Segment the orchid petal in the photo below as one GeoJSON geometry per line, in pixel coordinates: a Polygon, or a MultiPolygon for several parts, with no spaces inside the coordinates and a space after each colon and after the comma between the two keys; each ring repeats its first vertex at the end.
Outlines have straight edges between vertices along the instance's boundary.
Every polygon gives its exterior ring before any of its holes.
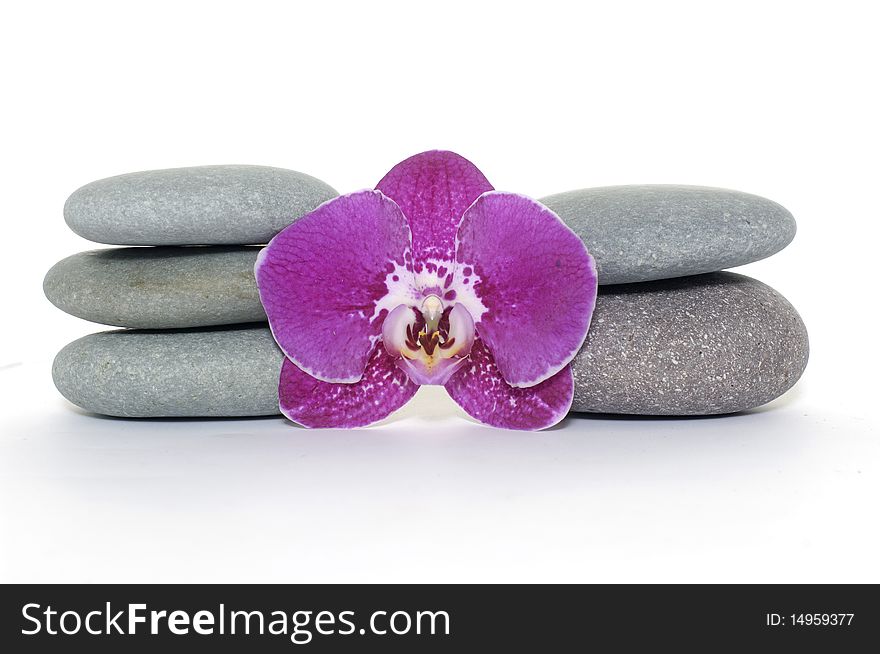
{"type": "Polygon", "coordinates": [[[500,373],[509,384],[518,387],[530,387],[554,376],[568,364],[582,346],[588,330],[597,295],[597,276],[594,262],[583,243],[553,212],[530,198],[509,193],[491,192],[481,196],[464,214],[457,235],[456,285],[462,286],[466,280],[482,307],[467,306],[475,319],[477,332],[491,352],[500,373]]]}
{"type": "Polygon", "coordinates": [[[417,274],[427,262],[450,262],[454,260],[455,237],[456,229],[465,210],[483,193],[493,188],[483,174],[469,161],[454,153],[446,151],[429,151],[411,157],[398,164],[378,183],[377,188],[399,205],[409,221],[413,237],[413,257],[417,274]]]}
{"type": "Polygon", "coordinates": [[[395,359],[386,353],[380,343],[374,349],[368,362],[362,378],[359,382],[347,384],[323,382],[304,372],[288,359],[283,361],[279,387],[280,411],[291,420],[305,427],[322,428],[348,428],[364,426],[381,420],[408,402],[419,389],[396,364],[395,359]]]}
{"type": "Polygon", "coordinates": [[[279,233],[260,254],[255,269],[258,288],[275,339],[287,357],[305,372],[323,381],[352,383],[359,380],[380,336],[382,323],[389,310],[413,299],[413,276],[409,264],[410,232],[405,217],[396,204],[377,191],[368,190],[338,197],[325,203],[279,233]]]}
{"type": "Polygon", "coordinates": [[[537,430],[549,427],[563,419],[571,407],[574,391],[574,383],[571,367],[567,366],[547,380],[528,388],[515,388],[506,383],[499,371],[491,354],[484,343],[478,337],[467,360],[467,364],[444,385],[454,401],[466,412],[476,420],[495,427],[522,430],[537,430]]]}

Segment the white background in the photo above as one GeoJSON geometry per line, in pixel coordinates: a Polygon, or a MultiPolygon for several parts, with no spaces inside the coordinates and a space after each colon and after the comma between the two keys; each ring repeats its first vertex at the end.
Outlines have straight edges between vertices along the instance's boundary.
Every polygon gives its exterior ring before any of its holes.
{"type": "Polygon", "coordinates": [[[167,3],[16,3],[3,9],[0,61],[2,68],[2,338],[0,344],[0,571],[1,581],[589,581],[878,582],[880,463],[876,412],[878,160],[878,22],[871,3],[749,2],[541,2],[167,3]],[[572,188],[627,183],[685,183],[735,188],[776,199],[795,214],[800,229],[792,246],[773,258],[740,269],[776,287],[800,310],[811,335],[812,359],[797,389],[763,409],[734,417],[688,420],[570,419],[559,429],[537,434],[496,431],[468,421],[440,393],[423,396],[384,426],[349,432],[300,430],[279,419],[216,421],[128,421],[85,416],[57,395],[50,378],[51,359],[64,343],[101,328],[59,312],[41,294],[42,275],[58,258],[95,246],[67,231],[61,214],[66,195],[91,180],[129,171],[215,163],[264,164],[302,170],[344,191],[371,186],[397,161],[431,147],[456,150],[475,162],[498,188],[539,196],[572,188]]]}

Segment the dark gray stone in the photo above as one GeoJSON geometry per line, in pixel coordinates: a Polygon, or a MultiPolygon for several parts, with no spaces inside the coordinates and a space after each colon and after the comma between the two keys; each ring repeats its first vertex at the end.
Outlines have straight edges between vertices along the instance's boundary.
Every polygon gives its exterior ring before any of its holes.
{"type": "Polygon", "coordinates": [[[670,185],[631,185],[577,190],[546,197],[539,200],[554,211],[581,237],[596,260],[600,285],[648,281],[711,272],[746,264],[765,258],[781,250],[791,242],[796,232],[795,220],[783,206],[764,198],[736,191],[705,187],[670,185]]]}
{"type": "Polygon", "coordinates": [[[73,255],[56,264],[45,277],[43,288],[48,299],[65,312],[93,322],[132,328],[181,328],[262,321],[266,319],[259,297],[253,271],[259,247],[192,247],[117,248],[85,252],[73,255]]]}
{"type": "Polygon", "coordinates": [[[70,401],[88,411],[120,417],[217,417],[273,415],[278,413],[277,388],[283,357],[265,325],[249,325],[231,328],[167,331],[114,331],[89,335],[68,345],[56,356],[53,366],[53,379],[58,390],[70,401]]]}
{"type": "Polygon", "coordinates": [[[730,413],[760,406],[782,395],[796,383],[807,365],[809,350],[807,331],[797,312],[783,296],[759,281],[733,273],[718,273],[658,282],[602,287],[587,341],[572,363],[575,379],[574,411],[652,415],[700,415],[730,413]]]}
{"type": "Polygon", "coordinates": [[[161,245],[264,244],[282,229],[323,202],[337,196],[336,192],[324,182],[299,172],[265,166],[221,165],[136,172],[95,181],[75,191],[68,199],[64,208],[65,219],[70,228],[82,237],[96,242],[119,245],[161,245]]]}

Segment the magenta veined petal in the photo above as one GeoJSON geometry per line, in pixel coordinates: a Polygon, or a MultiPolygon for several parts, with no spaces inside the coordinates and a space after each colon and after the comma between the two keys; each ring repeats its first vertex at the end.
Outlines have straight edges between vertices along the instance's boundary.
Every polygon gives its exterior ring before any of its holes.
{"type": "Polygon", "coordinates": [[[376,187],[400,206],[408,220],[412,231],[413,245],[413,256],[416,266],[416,272],[420,272],[420,265],[426,262],[450,262],[454,260],[454,245],[456,229],[465,210],[483,193],[493,188],[476,166],[466,159],[452,152],[436,150],[422,153],[404,160],[389,171],[376,187]]]}
{"type": "Polygon", "coordinates": [[[409,225],[398,206],[378,191],[367,190],[338,197],[325,203],[279,233],[260,254],[255,269],[258,288],[275,339],[287,357],[305,372],[325,382],[354,382],[359,380],[380,336],[382,323],[387,313],[397,305],[413,301],[414,288],[411,267],[407,262],[411,244],[409,225]]]}
{"type": "Polygon", "coordinates": [[[491,352],[500,373],[509,384],[518,387],[529,387],[553,377],[568,364],[582,346],[588,330],[597,294],[597,276],[594,262],[580,238],[565,225],[556,214],[532,199],[511,193],[492,192],[480,196],[464,214],[457,235],[457,270],[472,271],[471,285],[484,310],[475,316],[477,333],[491,352]]]}
{"type": "Polygon", "coordinates": [[[473,345],[467,364],[446,383],[445,388],[453,399],[464,411],[477,420],[494,427],[521,430],[538,430],[553,426],[566,416],[572,404],[574,384],[571,368],[567,366],[548,379],[528,388],[515,388],[505,382],[485,344],[478,338],[473,345]]]}
{"type": "Polygon", "coordinates": [[[383,419],[410,400],[418,388],[397,365],[395,359],[386,353],[382,345],[378,344],[373,351],[360,382],[345,384],[323,382],[304,372],[287,358],[283,363],[279,385],[279,401],[281,412],[291,420],[305,427],[318,428],[349,428],[365,426],[383,419]]]}

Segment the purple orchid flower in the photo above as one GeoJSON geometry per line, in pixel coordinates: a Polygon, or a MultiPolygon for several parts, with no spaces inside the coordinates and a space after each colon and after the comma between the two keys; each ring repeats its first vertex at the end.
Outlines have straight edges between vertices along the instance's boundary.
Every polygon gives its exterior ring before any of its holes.
{"type": "Polygon", "coordinates": [[[496,192],[475,165],[452,152],[432,151],[413,156],[394,167],[373,190],[355,192],[330,200],[279,233],[261,253],[255,268],[258,289],[275,339],[285,355],[279,387],[280,411],[292,421],[308,427],[358,427],[381,420],[410,400],[421,384],[440,384],[471,417],[495,427],[532,430],[553,426],[567,414],[573,398],[573,377],[569,364],[585,340],[596,299],[597,277],[594,262],[581,240],[552,211],[526,196],[496,192]]]}

